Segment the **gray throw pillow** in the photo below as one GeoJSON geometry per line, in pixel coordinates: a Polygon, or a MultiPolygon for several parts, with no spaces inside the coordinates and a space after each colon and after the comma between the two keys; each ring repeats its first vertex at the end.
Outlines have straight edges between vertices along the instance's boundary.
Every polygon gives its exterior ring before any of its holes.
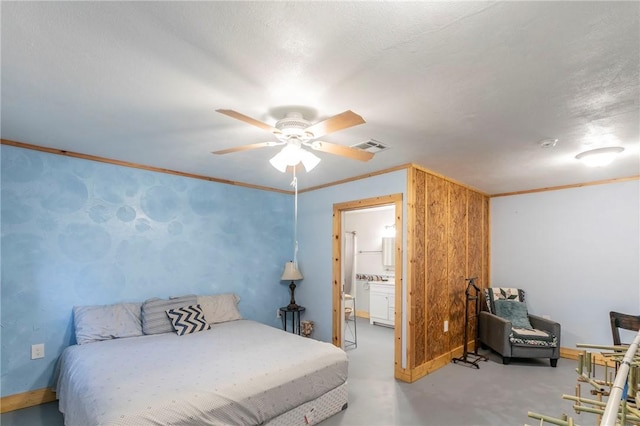
{"type": "Polygon", "coordinates": [[[533,329],[528,318],[527,308],[525,303],[511,300],[495,300],[495,305],[496,315],[501,317],[510,321],[513,327],[529,329],[533,329]]]}
{"type": "Polygon", "coordinates": [[[167,299],[154,298],[146,300],[142,305],[141,309],[142,323],[142,330],[144,334],[158,334],[171,332],[175,331],[171,321],[167,315],[166,311],[172,309],[197,304],[197,296],[193,295],[184,296],[167,299]]]}

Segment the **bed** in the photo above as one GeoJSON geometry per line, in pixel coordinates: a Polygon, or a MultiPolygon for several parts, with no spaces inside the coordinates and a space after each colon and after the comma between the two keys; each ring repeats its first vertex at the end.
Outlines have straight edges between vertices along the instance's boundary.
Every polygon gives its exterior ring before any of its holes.
{"type": "Polygon", "coordinates": [[[208,329],[183,335],[172,332],[137,335],[125,338],[113,338],[70,346],[64,350],[58,363],[56,389],[60,410],[67,426],[113,425],[245,425],[280,424],[299,425],[314,424],[346,408],[348,360],[344,351],[330,344],[299,336],[251,320],[238,319],[210,324],[208,329]]]}

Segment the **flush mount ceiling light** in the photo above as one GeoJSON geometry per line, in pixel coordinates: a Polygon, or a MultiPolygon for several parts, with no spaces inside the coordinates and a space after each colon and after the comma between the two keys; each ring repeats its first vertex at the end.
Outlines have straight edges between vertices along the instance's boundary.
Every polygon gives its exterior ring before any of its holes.
{"type": "Polygon", "coordinates": [[[590,167],[601,167],[605,166],[609,164],[614,160],[616,156],[625,149],[621,147],[607,147],[605,148],[600,148],[587,151],[578,154],[575,158],[582,161],[586,165],[590,167]]]}

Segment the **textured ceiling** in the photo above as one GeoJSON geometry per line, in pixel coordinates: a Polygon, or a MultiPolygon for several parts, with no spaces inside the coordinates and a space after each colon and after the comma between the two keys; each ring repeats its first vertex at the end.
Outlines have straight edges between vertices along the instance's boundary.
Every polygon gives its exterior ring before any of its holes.
{"type": "Polygon", "coordinates": [[[365,163],[317,152],[322,161],[312,172],[299,174],[299,188],[311,187],[412,162],[491,194],[640,175],[640,2],[1,2],[2,105],[1,134],[6,139],[195,174],[288,190],[291,177],[272,168],[267,161],[280,149],[273,147],[218,156],[209,153],[223,148],[275,140],[271,134],[215,112],[217,108],[232,109],[273,125],[283,106],[300,105],[313,112],[310,121],[317,121],[350,109],[363,116],[367,123],[323,137],[327,141],[348,146],[373,138],[392,147],[365,163]],[[607,168],[586,168],[573,157],[581,151],[602,146],[622,146],[626,150],[607,168]],[[547,137],[560,139],[554,148],[541,148],[538,143],[547,137]]]}

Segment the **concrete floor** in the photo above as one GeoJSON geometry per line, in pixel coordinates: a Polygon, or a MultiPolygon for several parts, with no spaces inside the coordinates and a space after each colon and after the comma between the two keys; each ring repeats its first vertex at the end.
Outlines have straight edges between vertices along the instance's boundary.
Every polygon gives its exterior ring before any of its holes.
{"type": "MultiPolygon", "coordinates": [[[[484,425],[489,426],[539,424],[536,420],[527,417],[527,412],[532,411],[557,417],[564,413],[574,418],[578,424],[595,424],[595,417],[585,414],[581,416],[573,413],[570,402],[562,399],[562,394],[573,394],[576,382],[575,361],[560,359],[557,368],[550,368],[548,360],[513,360],[509,366],[502,365],[500,356],[489,353],[489,362],[480,362],[480,370],[461,364],[450,364],[412,384],[403,383],[393,380],[393,330],[385,327],[368,325],[368,320],[358,318],[358,347],[347,351],[350,360],[349,377],[349,408],[322,422],[322,426],[347,425],[357,426],[394,425],[457,426],[484,425]]],[[[57,403],[51,403],[0,415],[0,425],[5,426],[63,426],[62,416],[57,410],[57,403]]]]}
{"type": "Polygon", "coordinates": [[[530,411],[557,417],[564,413],[585,424],[595,424],[595,417],[575,415],[571,403],[561,398],[562,394],[573,394],[576,382],[575,361],[560,359],[557,368],[551,368],[548,360],[513,360],[509,366],[502,365],[501,356],[485,351],[480,352],[488,356],[488,361],[479,363],[480,369],[472,368],[464,364],[450,364],[412,384],[393,380],[393,330],[378,326],[370,326],[367,320],[358,319],[358,348],[348,351],[350,363],[349,370],[349,408],[323,422],[323,426],[344,425],[411,425],[454,426],[484,425],[488,426],[540,424],[526,415],[530,411]]]}

